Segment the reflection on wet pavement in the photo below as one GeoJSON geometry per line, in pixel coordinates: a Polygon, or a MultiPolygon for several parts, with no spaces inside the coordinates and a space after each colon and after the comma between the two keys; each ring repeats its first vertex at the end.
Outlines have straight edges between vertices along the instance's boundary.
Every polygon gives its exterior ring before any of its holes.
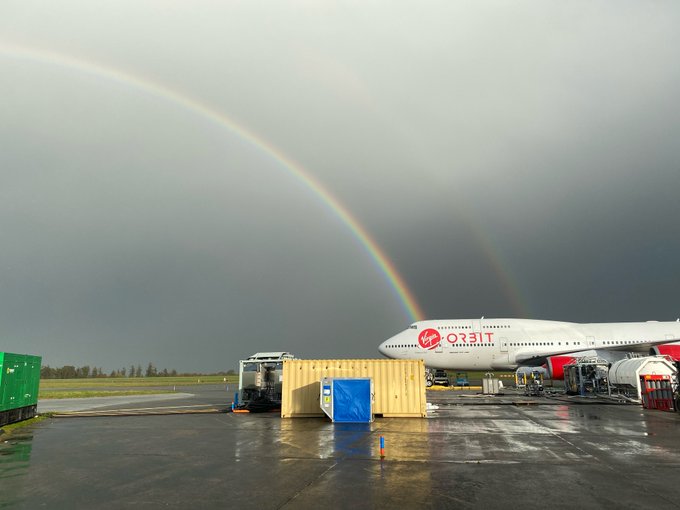
{"type": "Polygon", "coordinates": [[[184,508],[188,507],[289,508],[415,507],[474,508],[522,506],[539,487],[555,506],[637,507],[675,508],[675,500],[668,495],[668,481],[680,478],[679,414],[645,411],[635,406],[554,404],[529,407],[482,405],[447,405],[447,395],[437,394],[441,407],[427,419],[378,419],[368,424],[334,424],[323,418],[282,419],[276,415],[204,415],[51,419],[30,428],[0,444],[0,504],[14,508],[34,508],[38,506],[114,508],[123,506],[184,508]],[[385,459],[379,459],[379,437],[385,437],[385,459]]]}
{"type": "Polygon", "coordinates": [[[23,491],[24,482],[29,469],[32,447],[32,435],[28,434],[27,435],[7,436],[0,436],[0,486],[2,489],[0,498],[0,507],[5,507],[9,508],[16,504],[20,501],[20,495],[23,491]]]}

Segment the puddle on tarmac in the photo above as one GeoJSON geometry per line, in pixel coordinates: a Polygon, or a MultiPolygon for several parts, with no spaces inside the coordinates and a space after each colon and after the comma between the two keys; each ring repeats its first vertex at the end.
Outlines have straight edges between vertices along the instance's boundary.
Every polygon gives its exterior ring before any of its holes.
{"type": "Polygon", "coordinates": [[[9,477],[16,476],[27,469],[30,462],[33,441],[33,435],[24,435],[0,436],[0,479],[5,479],[9,477]]]}
{"type": "Polygon", "coordinates": [[[21,495],[23,491],[24,481],[29,469],[33,440],[33,435],[22,435],[0,436],[0,486],[4,488],[0,493],[0,508],[14,508],[21,500],[21,495]]]}

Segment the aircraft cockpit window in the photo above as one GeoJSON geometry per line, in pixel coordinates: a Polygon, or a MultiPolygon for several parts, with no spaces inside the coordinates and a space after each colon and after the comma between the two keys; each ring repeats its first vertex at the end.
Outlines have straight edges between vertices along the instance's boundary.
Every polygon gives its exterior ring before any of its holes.
{"type": "Polygon", "coordinates": [[[417,329],[417,325],[415,324],[411,324],[413,325],[410,325],[409,329],[417,329]]]}

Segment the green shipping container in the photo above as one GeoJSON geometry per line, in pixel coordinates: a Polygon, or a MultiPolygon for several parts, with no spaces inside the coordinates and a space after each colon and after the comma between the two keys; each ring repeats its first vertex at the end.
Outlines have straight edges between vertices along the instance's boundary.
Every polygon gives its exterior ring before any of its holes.
{"type": "Polygon", "coordinates": [[[41,357],[39,356],[0,352],[0,426],[33,417],[36,413],[38,399],[41,363],[41,357]]]}

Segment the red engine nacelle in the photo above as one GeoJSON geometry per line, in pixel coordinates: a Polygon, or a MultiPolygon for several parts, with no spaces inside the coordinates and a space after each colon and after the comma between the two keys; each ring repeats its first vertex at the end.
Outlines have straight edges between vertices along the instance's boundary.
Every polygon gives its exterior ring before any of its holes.
{"type": "Polygon", "coordinates": [[[669,356],[676,362],[680,361],[680,345],[676,344],[667,344],[655,346],[650,349],[650,354],[655,355],[664,355],[669,356]]]}
{"type": "Polygon", "coordinates": [[[565,356],[555,356],[549,357],[547,362],[549,374],[551,379],[555,380],[564,379],[564,366],[575,362],[576,358],[567,355],[565,356]]]}

